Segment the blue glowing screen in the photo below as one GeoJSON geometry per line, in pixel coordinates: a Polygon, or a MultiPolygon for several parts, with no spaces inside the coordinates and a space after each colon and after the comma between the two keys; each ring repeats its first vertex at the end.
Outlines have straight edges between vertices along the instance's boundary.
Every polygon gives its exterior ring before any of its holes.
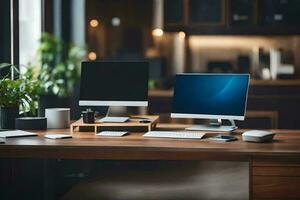
{"type": "Polygon", "coordinates": [[[211,115],[221,115],[244,116],[248,89],[249,75],[247,74],[178,74],[176,76],[172,109],[172,113],[196,114],[211,115]]]}

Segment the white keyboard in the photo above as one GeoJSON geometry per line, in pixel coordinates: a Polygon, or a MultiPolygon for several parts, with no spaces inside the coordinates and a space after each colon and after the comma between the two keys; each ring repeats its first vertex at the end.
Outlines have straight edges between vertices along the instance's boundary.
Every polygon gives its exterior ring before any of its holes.
{"type": "Polygon", "coordinates": [[[191,139],[201,139],[205,134],[206,133],[192,132],[186,131],[182,132],[168,131],[149,131],[142,136],[147,137],[151,137],[168,138],[174,138],[191,139]]]}
{"type": "Polygon", "coordinates": [[[101,132],[100,132],[96,135],[98,136],[102,136],[115,137],[119,137],[123,136],[129,132],[123,131],[103,131],[101,132]]]}

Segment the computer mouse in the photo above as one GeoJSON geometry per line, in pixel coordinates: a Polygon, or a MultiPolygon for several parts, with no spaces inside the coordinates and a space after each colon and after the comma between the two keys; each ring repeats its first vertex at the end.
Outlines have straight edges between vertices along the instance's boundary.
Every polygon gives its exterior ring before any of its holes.
{"type": "Polygon", "coordinates": [[[251,131],[247,131],[242,134],[243,141],[252,142],[268,142],[272,140],[275,135],[276,134],[268,131],[260,130],[249,130],[251,131]]]}

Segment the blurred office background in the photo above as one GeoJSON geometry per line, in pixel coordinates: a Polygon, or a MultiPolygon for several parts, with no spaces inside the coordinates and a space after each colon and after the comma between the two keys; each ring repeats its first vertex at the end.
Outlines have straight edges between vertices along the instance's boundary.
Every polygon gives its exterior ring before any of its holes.
{"type": "MultiPolygon", "coordinates": [[[[162,122],[187,123],[194,123],[194,120],[177,120],[168,118],[171,111],[172,93],[174,74],[182,72],[195,72],[250,73],[252,78],[250,87],[246,118],[245,122],[238,122],[239,127],[244,128],[269,129],[300,129],[300,119],[297,115],[300,111],[300,18],[299,14],[300,6],[300,1],[296,0],[0,0],[0,61],[26,65],[34,58],[40,44],[39,39],[43,32],[48,32],[65,41],[84,47],[86,51],[85,60],[115,59],[148,60],[150,65],[149,98],[149,105],[148,110],[129,110],[133,113],[139,112],[153,114],[159,114],[162,122]]],[[[80,110],[77,105],[78,96],[75,91],[71,99],[60,105],[71,105],[73,112],[72,117],[76,120],[80,115],[80,110]]],[[[242,172],[233,183],[245,189],[238,194],[236,199],[244,199],[247,188],[242,172]]],[[[72,173],[67,180],[71,182],[86,176],[80,167],[80,173],[72,173]]],[[[247,173],[247,167],[242,162],[240,170],[247,173]]],[[[62,182],[62,191],[67,187],[68,183],[62,182]]],[[[44,167],[39,163],[35,163],[36,167],[44,167]]],[[[1,70],[1,74],[6,74],[5,70],[1,70]]],[[[61,164],[53,164],[56,168],[61,164]]],[[[225,169],[223,164],[220,168],[225,169]]]]}

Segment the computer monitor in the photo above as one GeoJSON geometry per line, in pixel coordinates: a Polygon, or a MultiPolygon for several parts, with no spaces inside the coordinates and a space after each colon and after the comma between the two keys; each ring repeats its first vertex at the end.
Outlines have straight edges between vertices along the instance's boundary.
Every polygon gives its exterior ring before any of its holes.
{"type": "MultiPolygon", "coordinates": [[[[213,74],[189,73],[187,74],[176,74],[174,93],[171,117],[174,118],[185,118],[208,119],[227,119],[232,121],[235,120],[244,120],[245,116],[250,75],[248,74],[213,74]]],[[[198,129],[207,130],[216,129],[213,127],[208,127],[198,126],[198,129]]],[[[229,129],[236,128],[234,124],[229,129]]],[[[221,129],[225,127],[219,127],[217,129],[221,129]]]]}
{"type": "Polygon", "coordinates": [[[121,61],[103,60],[105,61],[82,62],[80,93],[80,98],[79,105],[83,106],[148,106],[148,62],[132,61],[121,61]]]}

